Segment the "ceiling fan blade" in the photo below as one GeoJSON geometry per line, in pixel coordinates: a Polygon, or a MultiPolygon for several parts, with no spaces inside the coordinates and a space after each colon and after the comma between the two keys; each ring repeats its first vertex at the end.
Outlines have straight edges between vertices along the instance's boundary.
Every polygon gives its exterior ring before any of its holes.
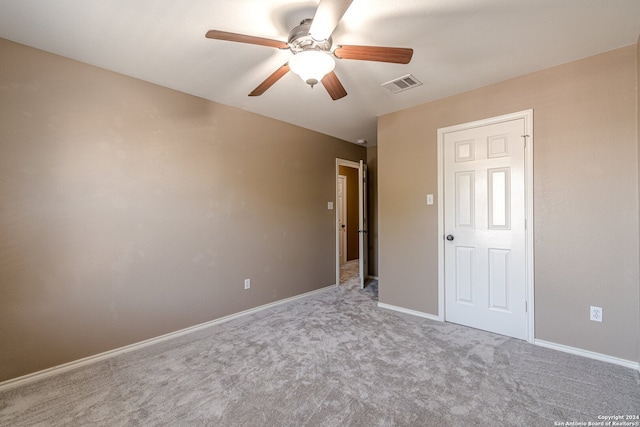
{"type": "Polygon", "coordinates": [[[309,32],[313,39],[320,41],[327,40],[331,35],[342,17],[351,4],[353,0],[321,0],[314,16],[309,32]]]}
{"type": "Polygon", "coordinates": [[[206,38],[237,42],[272,47],[282,49],[288,49],[289,47],[288,43],[276,40],[246,35],[215,30],[209,30],[206,34],[206,38]]]}
{"type": "Polygon", "coordinates": [[[324,76],[324,77],[321,81],[323,85],[333,100],[337,100],[346,96],[348,94],[339,80],[336,74],[332,71],[324,76]]]}
{"type": "Polygon", "coordinates": [[[288,63],[287,63],[280,67],[272,74],[266,79],[249,94],[249,96],[260,96],[281,78],[290,71],[288,63]]]}
{"type": "Polygon", "coordinates": [[[406,64],[410,63],[413,53],[413,49],[407,48],[398,48],[374,46],[350,46],[339,46],[335,49],[334,54],[337,58],[344,59],[362,60],[406,64]]]}

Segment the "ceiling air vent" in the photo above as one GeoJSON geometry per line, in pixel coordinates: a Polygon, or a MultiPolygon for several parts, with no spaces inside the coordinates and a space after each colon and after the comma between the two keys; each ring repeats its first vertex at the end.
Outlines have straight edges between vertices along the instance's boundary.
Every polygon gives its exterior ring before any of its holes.
{"type": "Polygon", "coordinates": [[[383,84],[381,86],[389,91],[394,94],[416,87],[422,85],[422,82],[418,81],[413,75],[409,74],[402,77],[393,80],[383,84]]]}

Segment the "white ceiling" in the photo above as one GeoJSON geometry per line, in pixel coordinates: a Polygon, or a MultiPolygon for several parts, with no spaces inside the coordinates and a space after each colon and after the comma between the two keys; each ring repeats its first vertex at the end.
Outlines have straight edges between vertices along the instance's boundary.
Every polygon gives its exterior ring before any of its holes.
{"type": "Polygon", "coordinates": [[[271,117],[353,142],[365,138],[371,146],[376,144],[376,118],[381,115],[634,43],[640,33],[640,0],[354,0],[333,34],[334,44],[373,45],[414,48],[414,57],[409,65],[346,60],[338,60],[335,71],[348,93],[347,97],[333,102],[321,85],[312,89],[290,72],[260,97],[250,97],[246,95],[290,57],[292,53],[267,47],[205,39],[206,30],[215,29],[287,41],[289,31],[304,18],[311,18],[319,1],[264,0],[0,0],[0,37],[11,40],[221,103],[271,117]],[[381,84],[410,73],[425,84],[394,96],[382,88],[381,84]]]}

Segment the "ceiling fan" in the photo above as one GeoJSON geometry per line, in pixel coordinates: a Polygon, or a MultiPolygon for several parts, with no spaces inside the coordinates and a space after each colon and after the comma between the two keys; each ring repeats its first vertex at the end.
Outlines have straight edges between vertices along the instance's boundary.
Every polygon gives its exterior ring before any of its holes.
{"type": "Polygon", "coordinates": [[[252,91],[249,96],[260,96],[280,79],[290,71],[296,73],[308,84],[312,87],[320,81],[334,101],[347,95],[346,91],[333,70],[335,65],[334,58],[408,64],[412,58],[413,50],[409,48],[404,48],[373,46],[338,45],[333,51],[331,35],[353,0],[321,0],[312,19],[305,19],[296,27],[291,30],[287,42],[241,34],[215,30],[211,30],[206,33],[207,38],[252,44],[282,49],[289,49],[294,55],[290,60],[279,68],[252,91]]]}

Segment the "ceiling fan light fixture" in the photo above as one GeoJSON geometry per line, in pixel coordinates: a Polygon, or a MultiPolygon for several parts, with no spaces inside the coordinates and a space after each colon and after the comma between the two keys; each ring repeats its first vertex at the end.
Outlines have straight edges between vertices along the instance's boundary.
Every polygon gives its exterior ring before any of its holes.
{"type": "Polygon", "coordinates": [[[306,50],[296,54],[290,59],[289,64],[290,70],[300,76],[303,81],[312,87],[316,84],[321,81],[324,76],[332,71],[335,67],[335,61],[328,52],[317,50],[306,50]]]}

